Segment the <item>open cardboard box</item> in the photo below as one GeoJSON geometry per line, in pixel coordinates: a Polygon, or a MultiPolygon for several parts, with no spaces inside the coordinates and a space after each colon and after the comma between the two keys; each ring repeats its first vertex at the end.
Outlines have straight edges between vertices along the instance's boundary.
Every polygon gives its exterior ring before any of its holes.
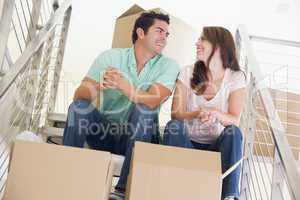
{"type": "Polygon", "coordinates": [[[7,200],[90,200],[107,200],[111,188],[113,165],[111,154],[106,152],[92,150],[40,143],[28,142],[17,140],[14,144],[9,170],[7,184],[4,199],[7,200]]]}
{"type": "Polygon", "coordinates": [[[221,168],[221,155],[217,152],[205,151],[190,149],[166,146],[140,142],[136,142],[133,153],[130,172],[127,187],[126,200],[181,200],[185,199],[192,200],[198,200],[202,199],[217,200],[221,200],[222,180],[224,178],[240,164],[241,160],[222,175],[221,168]]]}

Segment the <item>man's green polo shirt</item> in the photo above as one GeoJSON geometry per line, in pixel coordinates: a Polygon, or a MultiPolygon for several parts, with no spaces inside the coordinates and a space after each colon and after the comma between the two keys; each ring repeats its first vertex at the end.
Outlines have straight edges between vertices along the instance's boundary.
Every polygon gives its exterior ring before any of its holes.
{"type": "MultiPolygon", "coordinates": [[[[155,83],[161,84],[172,91],[174,87],[179,71],[179,65],[175,61],[160,54],[157,55],[147,62],[139,75],[137,71],[136,61],[134,51],[134,47],[130,48],[116,48],[104,52],[97,57],[87,73],[87,77],[88,77],[98,82],[102,81],[103,75],[106,69],[110,66],[119,69],[127,80],[136,87],[146,91],[155,83]]],[[[101,104],[99,110],[111,121],[119,123],[123,123],[127,121],[129,111],[133,104],[130,100],[119,91],[111,89],[104,90],[100,98],[101,100],[101,104]]]]}

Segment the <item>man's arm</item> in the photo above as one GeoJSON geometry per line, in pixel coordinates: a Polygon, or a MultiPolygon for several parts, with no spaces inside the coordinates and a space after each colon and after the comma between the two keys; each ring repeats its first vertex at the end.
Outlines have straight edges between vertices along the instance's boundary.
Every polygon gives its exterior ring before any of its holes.
{"type": "MultiPolygon", "coordinates": [[[[80,85],[76,90],[74,96],[74,100],[80,99],[84,99],[88,101],[93,102],[100,96],[98,95],[100,90],[105,89],[101,83],[101,77],[102,75],[105,71],[107,67],[110,63],[109,61],[111,60],[114,55],[114,53],[112,50],[108,50],[103,52],[97,56],[97,57],[93,62],[88,71],[86,76],[85,77],[82,81],[80,85]]],[[[99,100],[98,98],[98,102],[100,102],[99,100]]]]}
{"type": "Polygon", "coordinates": [[[156,108],[171,95],[171,91],[166,87],[159,83],[155,83],[150,87],[148,91],[145,91],[141,89],[137,88],[131,84],[130,84],[128,80],[126,80],[118,70],[111,68],[109,68],[106,72],[103,78],[103,87],[112,89],[116,89],[118,90],[130,100],[135,103],[138,104],[138,103],[143,104],[147,106],[151,109],[155,109],[156,108]]]}
{"type": "Polygon", "coordinates": [[[98,102],[100,101],[98,93],[100,90],[105,89],[102,84],[99,83],[92,79],[91,78],[85,77],[82,81],[79,87],[76,89],[73,100],[83,99],[88,101],[92,102],[96,100],[98,102]]]}
{"type": "Polygon", "coordinates": [[[137,104],[139,103],[147,106],[151,109],[155,109],[156,108],[162,103],[171,95],[171,91],[169,89],[162,85],[158,83],[153,84],[149,89],[148,91],[144,91],[135,87],[127,82],[127,83],[121,86],[120,91],[126,96],[133,102],[137,104]]]}

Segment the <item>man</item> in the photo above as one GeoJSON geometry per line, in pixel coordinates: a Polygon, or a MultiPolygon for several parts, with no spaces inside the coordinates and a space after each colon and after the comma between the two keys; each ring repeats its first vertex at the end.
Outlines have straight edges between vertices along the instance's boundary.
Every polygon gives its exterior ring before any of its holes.
{"type": "Polygon", "coordinates": [[[116,187],[117,191],[124,193],[126,186],[130,163],[132,150],[135,141],[152,142],[157,141],[158,119],[158,114],[160,106],[171,94],[180,68],[176,62],[160,54],[166,45],[168,34],[169,16],[164,14],[152,12],[144,13],[136,20],[132,33],[133,48],[111,49],[99,55],[90,68],[86,76],[76,91],[74,97],[74,101],[69,107],[67,123],[64,132],[63,144],[70,146],[83,147],[86,142],[93,149],[108,151],[116,154],[125,155],[125,158],[119,181],[116,187]],[[97,110],[93,104],[96,100],[97,110]]]}

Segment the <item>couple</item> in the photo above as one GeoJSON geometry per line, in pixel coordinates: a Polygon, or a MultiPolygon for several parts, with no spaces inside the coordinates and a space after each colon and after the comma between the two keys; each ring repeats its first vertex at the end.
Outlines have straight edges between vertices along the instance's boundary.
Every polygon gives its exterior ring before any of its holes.
{"type": "MultiPolygon", "coordinates": [[[[180,71],[177,63],[161,54],[167,42],[169,21],[169,16],[161,13],[145,12],[136,20],[132,33],[133,48],[123,49],[112,49],[104,52],[97,57],[80,85],[75,92],[73,103],[69,106],[67,121],[64,132],[63,144],[68,146],[83,147],[86,142],[93,149],[106,151],[125,156],[124,162],[119,181],[111,198],[118,199],[125,191],[133,147],[135,141],[149,142],[189,148],[221,152],[222,168],[223,173],[242,157],[242,133],[238,127],[245,97],[245,77],[238,64],[233,38],[229,31],[220,27],[205,27],[196,45],[197,49],[197,61],[193,66],[185,67],[180,71]],[[162,142],[160,138],[158,120],[158,115],[161,104],[172,94],[173,89],[175,89],[172,107],[172,119],[166,126],[162,142]]],[[[239,189],[240,167],[239,167],[223,180],[222,199],[239,199],[239,189]]]]}

